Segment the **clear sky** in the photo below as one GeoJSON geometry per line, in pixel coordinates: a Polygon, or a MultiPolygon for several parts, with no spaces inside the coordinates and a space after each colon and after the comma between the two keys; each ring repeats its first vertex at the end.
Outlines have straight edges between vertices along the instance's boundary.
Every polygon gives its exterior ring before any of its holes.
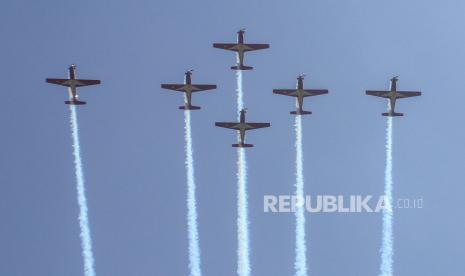
{"type": "MultiPolygon", "coordinates": [[[[304,118],[304,170],[307,194],[380,195],[383,191],[385,118],[380,115],[387,105],[383,100],[363,95],[366,89],[388,89],[390,76],[399,75],[399,90],[422,90],[422,97],[399,101],[398,110],[407,116],[394,119],[394,197],[424,198],[424,208],[420,210],[396,210],[394,226],[395,245],[394,270],[396,275],[463,275],[465,270],[464,169],[465,38],[463,34],[465,3],[459,0],[433,1],[417,0],[273,1],[180,1],[111,1],[5,0],[0,3],[0,58],[2,143],[0,161],[0,275],[74,276],[83,275],[68,107],[62,103],[67,97],[66,88],[45,84],[45,77],[66,77],[68,64],[77,63],[79,78],[101,78],[102,85],[80,89],[80,97],[89,104],[79,108],[80,130],[97,275],[117,276],[140,275],[188,275],[185,188],[183,113],[176,108],[182,103],[182,95],[159,88],[161,83],[182,82],[184,70],[194,68],[194,82],[218,84],[218,90],[195,95],[192,103],[203,107],[192,115],[202,269],[205,275],[236,275],[236,151],[230,146],[236,139],[232,132],[214,127],[214,121],[228,121],[236,118],[234,72],[228,68],[235,62],[233,53],[212,48],[212,42],[235,42],[238,28],[247,27],[246,41],[252,43],[271,43],[271,49],[247,54],[245,64],[256,68],[244,74],[244,91],[249,120],[271,122],[273,127],[249,133],[247,140],[257,146],[248,150],[251,259],[253,275],[292,275],[294,259],[294,214],[263,214],[263,196],[267,194],[292,194],[294,179],[293,117],[288,114],[294,105],[292,99],[272,94],[272,88],[293,88],[297,74],[307,73],[305,87],[330,89],[329,95],[307,99],[304,108],[315,113],[304,118]]],[[[308,274],[323,276],[372,276],[378,273],[381,238],[381,214],[307,214],[308,274]]]]}

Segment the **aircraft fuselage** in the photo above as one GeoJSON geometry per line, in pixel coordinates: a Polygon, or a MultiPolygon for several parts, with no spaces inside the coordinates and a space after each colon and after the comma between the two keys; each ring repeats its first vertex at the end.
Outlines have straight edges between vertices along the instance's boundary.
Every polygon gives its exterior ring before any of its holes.
{"type": "Polygon", "coordinates": [[[69,84],[69,89],[70,99],[73,101],[77,100],[77,93],[76,88],[78,83],[76,80],[76,67],[73,65],[72,64],[69,68],[69,79],[67,82],[68,86],[69,84]]]}
{"type": "Polygon", "coordinates": [[[234,46],[230,49],[233,49],[237,51],[239,60],[239,65],[241,66],[245,65],[243,64],[244,56],[244,52],[247,50],[252,50],[254,49],[244,44],[244,31],[240,30],[238,33],[237,45],[234,46]]]}
{"type": "Polygon", "coordinates": [[[245,115],[246,111],[245,110],[241,110],[240,115],[240,121],[235,127],[238,129],[240,137],[240,143],[243,144],[245,143],[245,135],[246,131],[250,129],[254,129],[255,128],[251,126],[246,123],[245,119],[245,115]]]}
{"type": "Polygon", "coordinates": [[[191,71],[187,71],[185,75],[185,86],[180,89],[184,91],[185,91],[185,103],[187,106],[191,106],[191,102],[192,96],[193,86],[191,85],[192,81],[191,76],[191,71]]]}
{"type": "Polygon", "coordinates": [[[298,77],[297,89],[296,94],[297,92],[297,102],[299,111],[303,111],[303,107],[304,95],[305,92],[303,88],[303,77],[301,76],[298,77]]]}
{"type": "Polygon", "coordinates": [[[395,112],[395,107],[397,96],[397,78],[392,78],[394,79],[391,79],[390,89],[391,91],[389,100],[390,102],[390,109],[389,113],[392,114],[396,113],[395,112]]]}

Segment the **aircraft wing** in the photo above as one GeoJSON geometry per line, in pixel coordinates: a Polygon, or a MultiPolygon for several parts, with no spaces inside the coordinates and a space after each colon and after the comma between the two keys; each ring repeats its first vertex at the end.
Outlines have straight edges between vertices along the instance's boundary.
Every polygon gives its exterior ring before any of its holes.
{"type": "Polygon", "coordinates": [[[419,96],[421,95],[421,92],[413,91],[397,91],[396,96],[396,98],[405,98],[419,96]]]}
{"type": "Polygon", "coordinates": [[[371,90],[367,90],[366,93],[368,95],[379,97],[386,98],[390,98],[391,91],[379,91],[371,90]]]}
{"type": "Polygon", "coordinates": [[[289,96],[297,97],[297,90],[295,89],[273,89],[273,93],[276,94],[284,95],[289,96]]]}
{"type": "Polygon", "coordinates": [[[270,127],[270,123],[246,123],[247,127],[248,125],[247,130],[251,130],[255,129],[264,128],[270,127]]]}
{"type": "Polygon", "coordinates": [[[47,78],[46,81],[48,83],[50,83],[64,86],[69,87],[68,83],[69,79],[59,79],[47,78]]]}
{"type": "MultiPolygon", "coordinates": [[[[76,84],[76,87],[80,87],[84,86],[95,85],[99,84],[102,82],[99,80],[89,80],[77,79],[79,80],[75,80],[76,84]]],[[[46,82],[63,86],[70,87],[69,82],[72,80],[68,79],[58,79],[48,78],[47,77],[46,82]]]]}
{"type": "Polygon", "coordinates": [[[101,81],[99,80],[89,80],[80,79],[76,80],[76,87],[88,86],[93,85],[97,85],[101,83],[101,81]]]}
{"type": "Polygon", "coordinates": [[[184,92],[184,90],[179,90],[185,86],[185,84],[161,84],[161,88],[172,90],[184,92]]]}
{"type": "Polygon", "coordinates": [[[249,51],[253,51],[258,50],[265,49],[269,48],[269,44],[243,44],[247,47],[244,51],[246,52],[249,51]]]}
{"type": "Polygon", "coordinates": [[[218,87],[215,85],[200,85],[192,84],[193,88],[192,92],[196,92],[210,90],[215,89],[218,87]]]}
{"type": "MultiPolygon", "coordinates": [[[[305,91],[304,89],[303,97],[314,96],[326,94],[328,93],[328,90],[314,89],[306,89],[305,91]]],[[[297,90],[295,89],[275,89],[274,88],[273,93],[283,95],[297,97],[298,95],[297,90]]]]}
{"type": "Polygon", "coordinates": [[[237,53],[237,49],[235,47],[239,44],[233,43],[214,43],[213,46],[215,48],[223,49],[225,50],[236,51],[237,53]]]}
{"type": "Polygon", "coordinates": [[[304,95],[302,96],[306,97],[311,96],[316,96],[326,94],[328,94],[328,90],[318,89],[305,89],[304,91],[304,95]]]}
{"type": "Polygon", "coordinates": [[[239,123],[235,122],[215,122],[215,126],[220,127],[231,129],[234,129],[239,130],[239,126],[238,128],[239,123]]]}

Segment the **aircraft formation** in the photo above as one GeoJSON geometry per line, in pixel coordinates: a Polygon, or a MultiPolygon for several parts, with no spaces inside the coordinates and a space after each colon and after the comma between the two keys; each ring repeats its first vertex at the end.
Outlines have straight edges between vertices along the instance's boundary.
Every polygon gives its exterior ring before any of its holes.
{"type": "MultiPolygon", "coordinates": [[[[193,105],[192,100],[193,93],[217,89],[216,84],[197,84],[192,81],[193,70],[187,70],[185,74],[183,83],[171,83],[161,84],[161,89],[184,93],[184,104],[178,108],[185,111],[186,137],[186,164],[188,188],[195,192],[195,186],[191,143],[190,132],[190,111],[201,110],[200,106],[193,105]]],[[[64,79],[56,78],[47,78],[45,82],[68,87],[69,93],[69,99],[64,103],[71,106],[71,121],[73,137],[73,143],[77,176],[78,189],[84,189],[84,184],[78,182],[83,180],[80,162],[79,141],[77,127],[76,110],[73,106],[86,105],[85,101],[80,100],[77,91],[78,87],[102,84],[100,80],[82,79],[77,78],[76,65],[72,64],[69,68],[69,77],[64,79]]],[[[240,71],[254,69],[244,64],[245,53],[269,48],[270,44],[249,44],[244,42],[245,29],[240,29],[237,34],[237,43],[213,43],[214,48],[236,52],[237,58],[236,65],[229,68],[238,71],[238,95],[242,95],[240,80],[240,71]]],[[[215,126],[234,130],[238,133],[237,143],[232,144],[232,148],[252,148],[253,144],[246,143],[245,137],[248,130],[267,128],[271,126],[269,122],[250,122],[246,120],[247,109],[242,107],[238,100],[240,108],[238,121],[215,122],[215,126]]],[[[297,78],[296,88],[286,89],[273,89],[273,94],[295,97],[296,109],[290,112],[291,115],[300,116],[313,114],[311,111],[304,110],[304,98],[328,94],[328,89],[304,89],[305,74],[301,74],[297,78]]],[[[389,111],[381,114],[383,116],[394,117],[403,116],[403,113],[396,112],[395,108],[397,99],[420,96],[421,91],[403,91],[397,90],[398,76],[391,78],[389,90],[366,90],[366,95],[384,98],[389,101],[389,111]]],[[[90,232],[87,221],[80,222],[81,228],[81,236],[83,243],[83,256],[87,256],[84,262],[87,271],[93,271],[93,260],[90,239],[90,232]]],[[[238,189],[246,190],[247,168],[245,156],[245,151],[238,150],[238,189]]],[[[238,232],[248,232],[245,206],[238,216],[238,232]]],[[[195,259],[196,253],[196,244],[195,239],[190,240],[189,250],[194,257],[190,260],[190,266],[195,272],[199,264],[195,259]]],[[[190,194],[189,212],[196,214],[195,205],[195,195],[190,194]]],[[[80,218],[87,218],[85,200],[80,201],[81,214],[80,218]]],[[[197,222],[189,221],[192,229],[188,229],[189,233],[197,233],[197,222]]],[[[247,271],[247,260],[238,261],[238,267],[243,266],[244,271],[247,271]]],[[[248,240],[241,240],[237,248],[247,248],[248,240]]],[[[242,198],[238,200],[238,207],[241,201],[247,201],[246,192],[242,191],[242,198]]],[[[303,190],[303,178],[299,182],[303,190]]],[[[296,168],[296,174],[303,173],[296,168]]],[[[86,198],[83,191],[80,196],[86,198]]],[[[87,275],[96,275],[92,272],[87,275]]],[[[300,122],[300,117],[295,120],[300,122]]],[[[296,126],[296,137],[298,131],[296,126]]],[[[303,242],[305,245],[305,237],[303,242]]],[[[240,258],[248,258],[243,256],[240,258]]]]}
{"type": "MultiPolygon", "coordinates": [[[[231,67],[232,70],[252,70],[253,67],[244,65],[244,54],[247,52],[270,48],[270,44],[250,44],[244,43],[244,39],[245,29],[240,29],[237,33],[237,43],[213,43],[214,48],[237,52],[237,65],[231,67]]],[[[304,81],[305,75],[302,74],[297,77],[297,84],[295,89],[273,89],[274,94],[296,97],[296,110],[289,113],[297,116],[304,115],[309,115],[313,112],[303,110],[304,98],[306,97],[322,95],[330,93],[327,89],[304,89],[304,81]]],[[[161,88],[181,92],[185,94],[185,104],[178,108],[184,110],[198,110],[202,108],[192,105],[192,94],[198,92],[216,89],[218,87],[213,84],[192,84],[192,74],[193,70],[189,70],[185,72],[185,79],[183,84],[161,84],[161,88]]],[[[72,64],[69,68],[69,79],[47,78],[45,82],[64,86],[69,88],[69,100],[64,104],[75,105],[83,105],[87,103],[78,99],[77,87],[101,84],[101,80],[96,80],[78,79],[76,73],[76,65],[72,64]]],[[[397,91],[398,75],[390,79],[390,90],[367,90],[365,95],[369,95],[388,99],[390,104],[390,108],[388,112],[382,114],[382,116],[396,117],[404,115],[395,111],[396,100],[410,97],[421,96],[421,91],[397,91]]],[[[239,140],[238,144],[233,144],[232,147],[253,147],[253,144],[245,144],[245,132],[254,129],[270,127],[270,123],[252,123],[245,120],[247,109],[240,110],[240,118],[239,122],[216,122],[214,126],[236,130],[239,132],[239,140]]]]}

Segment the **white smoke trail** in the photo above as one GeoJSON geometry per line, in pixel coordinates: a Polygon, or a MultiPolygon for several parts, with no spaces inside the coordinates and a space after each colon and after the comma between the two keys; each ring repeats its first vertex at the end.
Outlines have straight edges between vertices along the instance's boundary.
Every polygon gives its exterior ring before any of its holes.
{"type": "Polygon", "coordinates": [[[187,217],[189,249],[189,260],[190,276],[201,276],[199,238],[198,229],[196,203],[196,198],[195,194],[196,188],[194,173],[194,165],[192,141],[191,130],[191,122],[190,113],[189,109],[184,111],[185,119],[185,161],[187,180],[187,204],[188,212],[187,217]]]}
{"type": "Polygon", "coordinates": [[[250,264],[249,256],[249,252],[248,213],[248,208],[247,181],[247,165],[245,149],[243,148],[238,148],[238,159],[237,163],[238,167],[237,177],[238,181],[238,217],[237,221],[238,227],[238,272],[237,270],[239,276],[249,276],[251,271],[250,264]]]}
{"type": "Polygon", "coordinates": [[[76,108],[74,105],[70,105],[70,111],[71,115],[70,122],[72,132],[73,148],[76,182],[77,180],[77,186],[78,202],[80,209],[79,220],[81,233],[80,231],[82,253],[84,260],[84,272],[85,276],[95,276],[94,261],[90,228],[88,217],[88,212],[87,201],[85,193],[85,183],[80,149],[79,132],[78,122],[76,108]]]}
{"type": "MultiPolygon", "coordinates": [[[[238,256],[238,265],[237,272],[239,276],[250,276],[251,270],[250,266],[249,253],[248,211],[247,179],[247,160],[246,153],[244,148],[238,148],[237,151],[238,156],[237,165],[238,169],[237,174],[238,189],[237,194],[237,200],[238,216],[237,220],[238,234],[238,248],[237,252],[238,256]]],[[[238,114],[244,107],[242,84],[242,71],[238,70],[236,71],[237,93],[237,108],[238,114]]]]}
{"type": "Polygon", "coordinates": [[[387,117],[386,140],[386,156],[385,179],[384,195],[388,204],[388,208],[384,210],[383,215],[383,233],[382,240],[381,257],[380,276],[393,276],[393,270],[392,266],[393,262],[393,220],[392,197],[393,184],[392,171],[392,151],[393,129],[393,122],[392,117],[387,117]]]}
{"type": "Polygon", "coordinates": [[[244,107],[243,93],[242,84],[242,72],[241,70],[237,70],[236,73],[236,81],[237,89],[236,87],[237,97],[237,105],[238,119],[240,119],[239,113],[244,107]]]}
{"type": "Polygon", "coordinates": [[[295,162],[296,168],[295,174],[296,178],[295,188],[296,190],[295,192],[296,198],[303,201],[296,204],[295,217],[296,217],[295,242],[296,242],[295,249],[295,261],[294,265],[295,271],[295,276],[307,276],[306,251],[305,224],[305,210],[303,202],[304,194],[303,160],[302,131],[302,123],[301,116],[295,116],[295,125],[296,139],[295,143],[296,153],[296,158],[295,162]]]}

